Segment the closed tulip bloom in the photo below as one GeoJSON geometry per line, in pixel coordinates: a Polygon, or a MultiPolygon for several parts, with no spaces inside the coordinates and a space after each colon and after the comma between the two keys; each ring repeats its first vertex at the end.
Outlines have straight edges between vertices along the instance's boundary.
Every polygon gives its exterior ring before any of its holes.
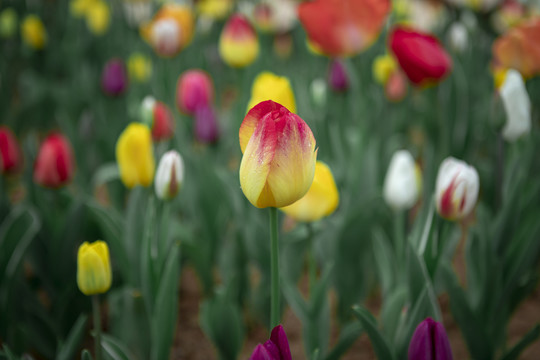
{"type": "Polygon", "coordinates": [[[271,334],[270,339],[263,344],[258,344],[249,359],[250,360],[292,360],[292,358],[288,341],[285,331],[283,329],[282,325],[278,325],[272,330],[271,334]]]}
{"type": "Polygon", "coordinates": [[[299,200],[288,206],[281,208],[281,210],[294,219],[298,221],[307,222],[313,222],[318,220],[333,213],[339,204],[339,194],[330,168],[324,162],[318,161],[316,163],[314,179],[311,186],[306,194],[299,200]]]}
{"type": "Polygon", "coordinates": [[[285,77],[278,76],[268,71],[263,71],[255,79],[252,86],[251,95],[247,109],[248,111],[256,105],[265,100],[271,100],[280,104],[285,107],[290,111],[294,113],[296,112],[296,105],[295,98],[289,79],[285,77]]]}
{"type": "Polygon", "coordinates": [[[58,133],[53,133],[46,138],[41,145],[34,166],[33,178],[36,183],[45,187],[54,188],[60,187],[68,183],[72,179],[74,171],[74,158],[72,148],[68,140],[62,135],[58,133]]]}
{"type": "Polygon", "coordinates": [[[169,200],[175,197],[179,190],[183,182],[184,172],[184,164],[182,158],[178,152],[174,150],[170,150],[161,157],[157,170],[154,184],[157,197],[163,200],[169,200]]]}
{"type": "Polygon", "coordinates": [[[22,156],[22,152],[20,148],[19,144],[15,136],[9,128],[5,126],[0,126],[0,174],[7,174],[14,173],[21,169],[23,160],[22,156]]]}
{"type": "Polygon", "coordinates": [[[148,96],[143,99],[141,110],[141,120],[150,127],[152,131],[152,137],[154,141],[168,140],[173,137],[175,126],[174,119],[170,110],[166,104],[160,101],[156,101],[153,97],[148,96]]]}
{"type": "Polygon", "coordinates": [[[402,69],[413,84],[419,86],[427,86],[442,80],[452,71],[452,60],[436,38],[428,34],[416,31],[411,28],[401,26],[397,26],[392,31],[389,38],[389,44],[391,49],[402,69]]]}
{"type": "Polygon", "coordinates": [[[112,277],[108,245],[103,241],[98,241],[91,243],[85,242],[79,247],[77,260],[77,284],[81,292],[86,295],[92,295],[104,293],[109,290],[112,282],[112,277]]]}
{"type": "Polygon", "coordinates": [[[213,143],[217,141],[219,137],[219,129],[217,119],[215,112],[212,107],[208,106],[206,107],[199,107],[195,113],[195,126],[194,131],[196,139],[200,142],[205,143],[213,143]]]}
{"type": "Polygon", "coordinates": [[[34,15],[27,15],[23,20],[21,24],[21,35],[23,40],[26,44],[34,49],[38,50],[42,49],[46,46],[47,42],[47,33],[42,21],[38,16],[34,15]]]}
{"type": "Polygon", "coordinates": [[[345,91],[349,88],[349,82],[345,66],[341,60],[334,59],[331,63],[330,67],[329,76],[329,83],[333,90],[338,92],[345,91]]]}
{"type": "Polygon", "coordinates": [[[88,29],[95,35],[99,36],[104,34],[108,30],[110,23],[111,16],[110,11],[109,5],[104,1],[100,0],[95,0],[92,4],[88,9],[86,16],[86,21],[88,29]]]}
{"type": "Polygon", "coordinates": [[[453,358],[449,340],[442,324],[428,317],[418,325],[410,341],[408,352],[408,360],[452,360],[453,358]]]}
{"type": "Polygon", "coordinates": [[[385,178],[383,190],[383,196],[386,203],[395,210],[406,210],[411,208],[417,201],[419,197],[421,188],[421,181],[420,172],[411,154],[406,150],[395,151],[393,155],[385,178]]]}
{"type": "Polygon", "coordinates": [[[123,93],[127,86],[127,75],[126,70],[122,59],[115,58],[108,61],[105,65],[102,73],[101,82],[102,90],[108,95],[113,96],[117,96],[123,93]]]}
{"type": "Polygon", "coordinates": [[[191,9],[182,5],[169,3],[162,6],[160,10],[155,15],[151,22],[145,25],[141,29],[142,37],[148,42],[159,56],[166,57],[171,57],[176,55],[186,47],[191,42],[194,31],[194,18],[191,9]]]}
{"type": "Polygon", "coordinates": [[[502,134],[505,140],[512,142],[525,135],[530,133],[532,124],[531,115],[531,104],[529,96],[522,77],[520,73],[514,69],[510,69],[506,73],[504,80],[499,90],[506,114],[506,122],[502,130],[502,134]]]}
{"type": "Polygon", "coordinates": [[[138,82],[141,83],[147,82],[150,78],[152,74],[152,63],[150,58],[140,53],[135,52],[131,54],[127,62],[129,78],[138,82]]]}
{"type": "Polygon", "coordinates": [[[234,5],[234,2],[231,0],[199,0],[196,4],[199,14],[205,17],[212,19],[220,20],[225,18],[230,12],[234,5]]]}
{"type": "Polygon", "coordinates": [[[119,169],[121,179],[126,187],[131,188],[137,185],[141,185],[146,187],[151,185],[153,180],[155,168],[155,164],[153,152],[151,132],[148,126],[138,123],[131,123],[122,133],[118,139],[116,146],[116,157],[119,169]]]}
{"type": "Polygon", "coordinates": [[[457,52],[463,52],[467,48],[468,42],[468,32],[466,27],[463,23],[459,22],[454,22],[451,26],[448,31],[448,35],[449,41],[453,49],[457,52]]]}
{"type": "Polygon", "coordinates": [[[179,110],[184,113],[192,116],[198,108],[210,106],[214,98],[214,89],[212,79],[205,71],[197,69],[192,69],[184,72],[178,79],[176,89],[176,103],[179,110]]]}
{"type": "Polygon", "coordinates": [[[257,35],[253,27],[243,15],[239,14],[233,14],[225,25],[219,40],[219,52],[222,59],[229,66],[237,68],[246,67],[255,61],[259,53],[259,43],[257,35]]]}
{"type": "Polygon", "coordinates": [[[16,34],[18,22],[18,17],[16,12],[13,8],[9,7],[0,12],[0,38],[12,38],[16,34]]]}
{"type": "Polygon", "coordinates": [[[240,144],[243,155],[240,167],[240,184],[245,195],[250,202],[258,208],[273,207],[283,207],[291,204],[303,197],[310,187],[314,176],[317,151],[315,149],[315,139],[309,127],[300,117],[292,113],[283,106],[275,102],[269,100],[260,103],[252,108],[245,117],[239,131],[240,144]]]}
{"type": "Polygon", "coordinates": [[[477,200],[479,188],[479,177],[475,168],[466,164],[465,162],[449,157],[444,160],[440,166],[437,177],[435,193],[437,210],[441,217],[450,220],[460,220],[469,214],[475,206],[477,200]]]}

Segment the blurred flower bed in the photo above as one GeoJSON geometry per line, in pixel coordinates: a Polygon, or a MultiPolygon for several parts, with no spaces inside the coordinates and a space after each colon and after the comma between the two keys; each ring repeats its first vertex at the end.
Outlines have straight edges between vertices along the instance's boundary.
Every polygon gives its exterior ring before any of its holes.
{"type": "Polygon", "coordinates": [[[369,358],[357,346],[368,341],[377,359],[457,359],[452,336],[461,337],[468,359],[518,359],[540,337],[540,318],[516,337],[508,323],[538,288],[540,243],[540,3],[535,0],[252,0],[151,1],[147,0],[3,0],[0,9],[0,359],[191,359],[175,339],[195,322],[205,338],[191,337],[193,344],[218,359],[310,359],[369,358]],[[179,290],[195,278],[200,294],[179,290]],[[459,333],[447,331],[449,323],[457,324],[459,333]],[[301,325],[288,328],[292,316],[301,325]]]}

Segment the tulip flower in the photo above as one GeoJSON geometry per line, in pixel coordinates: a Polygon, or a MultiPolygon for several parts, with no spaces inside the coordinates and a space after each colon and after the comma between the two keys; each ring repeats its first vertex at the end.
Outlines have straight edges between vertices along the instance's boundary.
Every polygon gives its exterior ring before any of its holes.
{"type": "Polygon", "coordinates": [[[499,91],[500,96],[503,102],[507,120],[502,130],[503,137],[508,141],[514,141],[530,132],[532,124],[531,115],[531,102],[521,74],[517,70],[511,69],[506,72],[504,79],[499,91]]]}
{"type": "Polygon", "coordinates": [[[97,241],[92,243],[85,242],[80,246],[78,251],[77,272],[77,283],[81,292],[86,295],[91,295],[104,293],[109,290],[112,280],[112,275],[110,263],[109,250],[107,244],[103,241],[97,241]]]}
{"type": "Polygon", "coordinates": [[[158,198],[164,200],[169,200],[175,197],[179,190],[183,182],[184,172],[184,166],[182,158],[178,152],[174,150],[170,150],[161,157],[157,170],[155,178],[155,191],[158,198]]]}
{"type": "Polygon", "coordinates": [[[47,43],[47,33],[42,21],[38,16],[34,15],[27,15],[23,20],[21,24],[21,35],[24,43],[30,47],[37,50],[43,49],[47,43]]]}
{"type": "Polygon", "coordinates": [[[212,81],[209,75],[202,70],[197,69],[193,69],[184,72],[178,79],[176,87],[176,103],[179,110],[184,113],[192,116],[198,108],[210,106],[214,98],[214,89],[212,81]]]}
{"type": "Polygon", "coordinates": [[[296,104],[294,94],[292,90],[290,82],[287,77],[281,77],[267,71],[260,73],[255,79],[252,86],[251,95],[247,109],[248,111],[256,105],[265,100],[271,100],[280,104],[285,107],[290,111],[294,113],[296,112],[296,104]]]}
{"type": "Polygon", "coordinates": [[[443,325],[428,317],[418,325],[410,341],[408,352],[408,360],[452,360],[453,358],[449,341],[443,325]]]}
{"type": "Polygon", "coordinates": [[[141,83],[147,82],[150,78],[152,74],[152,63],[150,58],[140,53],[136,52],[130,55],[127,62],[128,73],[130,79],[135,81],[141,83]]]}
{"type": "Polygon", "coordinates": [[[16,12],[13,8],[9,7],[3,10],[0,14],[0,38],[12,38],[16,34],[17,28],[18,17],[16,12]]]}
{"type": "Polygon", "coordinates": [[[160,141],[169,139],[173,137],[175,126],[174,119],[170,110],[166,104],[160,101],[156,101],[153,97],[148,96],[143,100],[141,113],[142,121],[152,129],[152,137],[154,141],[160,141]]]}
{"type": "Polygon", "coordinates": [[[53,133],[47,137],[41,145],[34,166],[33,178],[36,183],[43,186],[51,188],[57,188],[62,186],[71,181],[74,171],[74,158],[72,149],[68,139],[58,133],[53,133]]]}
{"type": "Polygon", "coordinates": [[[102,74],[101,78],[101,82],[102,90],[108,95],[113,96],[117,96],[123,93],[127,86],[127,75],[124,63],[121,59],[115,58],[108,61],[105,65],[102,74]]]}
{"type": "Polygon", "coordinates": [[[243,15],[239,14],[234,14],[226,23],[219,40],[219,52],[222,59],[226,64],[232,67],[239,68],[246,67],[255,61],[259,53],[259,44],[256,32],[253,27],[243,15]]]}
{"type": "Polygon", "coordinates": [[[95,35],[99,36],[104,34],[108,30],[110,23],[111,17],[110,10],[109,6],[106,1],[99,0],[95,0],[92,4],[88,9],[86,13],[86,23],[89,30],[95,35]]]}
{"type": "Polygon", "coordinates": [[[22,164],[22,152],[20,148],[19,144],[15,136],[9,128],[5,126],[0,126],[0,173],[5,174],[15,173],[21,168],[22,164]]]}
{"type": "Polygon", "coordinates": [[[505,68],[512,68],[518,70],[522,75],[526,79],[534,76],[540,74],[540,18],[535,18],[520,24],[509,30],[507,33],[495,40],[493,44],[492,51],[495,65],[505,68]]]}
{"type": "Polygon", "coordinates": [[[391,2],[387,0],[315,0],[301,3],[298,8],[298,16],[307,34],[310,44],[316,51],[332,57],[355,55],[368,48],[377,38],[391,9],[391,2]]]}
{"type": "Polygon", "coordinates": [[[314,178],[311,186],[306,194],[299,200],[290,205],[280,209],[295,220],[306,222],[313,222],[318,220],[333,213],[339,204],[339,194],[330,168],[324,162],[316,161],[314,178]]]}
{"type": "Polygon", "coordinates": [[[421,189],[421,180],[420,171],[411,154],[406,150],[395,151],[393,155],[385,178],[383,190],[383,196],[386,203],[395,210],[406,210],[411,208],[417,201],[419,197],[421,189]]]}
{"type": "Polygon", "coordinates": [[[213,143],[217,141],[219,137],[219,129],[215,112],[212,107],[199,107],[195,113],[195,126],[194,130],[195,136],[197,140],[203,143],[213,143]]]}
{"type": "Polygon", "coordinates": [[[196,3],[197,10],[201,16],[211,19],[220,20],[225,18],[230,12],[234,6],[234,2],[231,0],[201,0],[196,3]]]}
{"type": "Polygon", "coordinates": [[[152,15],[152,11],[153,3],[151,0],[144,0],[132,1],[128,0],[122,2],[124,13],[125,18],[129,26],[136,28],[139,28],[143,24],[149,21],[152,15]]]}
{"type": "Polygon", "coordinates": [[[450,72],[452,68],[452,60],[436,38],[432,36],[412,29],[407,27],[397,26],[392,31],[389,38],[389,45],[402,69],[413,84],[419,86],[426,86],[443,80],[450,72]]]}
{"type": "Polygon", "coordinates": [[[444,160],[439,168],[436,183],[435,197],[437,210],[441,217],[450,220],[460,220],[469,214],[473,209],[477,200],[479,188],[479,177],[475,168],[466,164],[465,162],[449,157],[444,160]]]}
{"type": "Polygon", "coordinates": [[[282,325],[277,325],[279,326],[274,327],[271,333],[270,339],[263,344],[258,344],[249,359],[250,360],[292,360],[292,358],[288,341],[285,331],[283,329],[282,325]]]}
{"type": "Polygon", "coordinates": [[[399,101],[403,99],[407,92],[407,85],[405,76],[397,64],[393,56],[389,54],[377,56],[373,64],[372,70],[375,81],[383,86],[387,98],[391,101],[399,101]]]}
{"type": "Polygon", "coordinates": [[[171,57],[176,55],[186,47],[191,41],[194,31],[194,19],[191,9],[182,5],[169,3],[162,6],[160,10],[155,15],[151,22],[144,25],[141,29],[141,34],[145,41],[151,45],[154,50],[159,56],[166,57],[171,57]]]}
{"type": "Polygon", "coordinates": [[[468,33],[467,29],[463,23],[459,22],[455,22],[450,26],[448,33],[449,41],[454,51],[459,52],[463,52],[467,48],[468,42],[468,33]]]}
{"type": "Polygon", "coordinates": [[[346,69],[342,61],[336,59],[331,62],[330,66],[329,77],[329,83],[331,87],[334,91],[339,92],[346,91],[349,87],[349,82],[347,74],[346,69]]]}
{"type": "Polygon", "coordinates": [[[253,18],[253,23],[262,31],[268,33],[283,34],[293,29],[297,19],[297,4],[295,0],[274,0],[272,1],[260,2],[255,5],[252,12],[253,18]]]}
{"type": "Polygon", "coordinates": [[[240,144],[243,155],[240,167],[240,184],[245,195],[250,202],[258,208],[273,207],[283,207],[291,204],[303,197],[309,189],[313,180],[316,160],[315,139],[309,127],[300,117],[292,113],[283,106],[270,100],[259,103],[251,109],[242,122],[239,133],[240,144]]]}
{"type": "Polygon", "coordinates": [[[153,151],[151,134],[150,129],[146,125],[138,123],[131,123],[122,133],[118,139],[116,146],[116,155],[121,179],[126,187],[131,188],[137,185],[147,186],[151,185],[154,176],[155,166],[153,151]]]}

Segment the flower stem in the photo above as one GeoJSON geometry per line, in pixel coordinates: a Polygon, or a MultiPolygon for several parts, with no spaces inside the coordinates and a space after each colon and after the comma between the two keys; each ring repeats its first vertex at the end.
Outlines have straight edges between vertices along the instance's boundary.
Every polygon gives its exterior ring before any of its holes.
{"type": "Polygon", "coordinates": [[[92,296],[93,317],[94,321],[95,343],[95,360],[101,360],[101,320],[99,300],[99,295],[92,296]]]}
{"type": "Polygon", "coordinates": [[[317,266],[315,257],[315,253],[313,237],[313,229],[311,223],[307,223],[307,227],[308,233],[307,237],[308,245],[307,255],[308,267],[308,279],[309,293],[311,297],[316,283],[317,273],[317,266]]]}
{"type": "Polygon", "coordinates": [[[271,329],[278,325],[280,320],[280,308],[279,273],[279,252],[278,235],[277,212],[276,208],[270,207],[270,222],[271,244],[271,317],[270,321],[271,329]]]}
{"type": "Polygon", "coordinates": [[[402,210],[399,211],[394,214],[394,233],[395,249],[396,261],[398,272],[398,279],[399,283],[405,281],[404,277],[406,261],[405,257],[406,253],[405,251],[406,247],[405,222],[406,213],[402,210]]]}

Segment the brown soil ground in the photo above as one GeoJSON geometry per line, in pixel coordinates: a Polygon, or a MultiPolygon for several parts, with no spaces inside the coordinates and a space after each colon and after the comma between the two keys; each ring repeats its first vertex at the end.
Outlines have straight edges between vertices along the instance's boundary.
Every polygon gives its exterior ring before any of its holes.
{"type": "MultiPolygon", "coordinates": [[[[198,323],[198,313],[201,300],[201,289],[195,274],[191,268],[184,268],[181,279],[179,314],[179,321],[173,350],[171,354],[171,359],[178,360],[208,360],[217,359],[216,352],[212,344],[202,331],[198,323]]],[[[522,304],[512,318],[509,326],[510,344],[514,343],[537,323],[540,322],[540,287],[522,304]]],[[[443,311],[443,321],[451,343],[454,359],[460,360],[470,358],[460,331],[449,312],[448,299],[443,295],[439,300],[443,311]]],[[[286,331],[294,360],[306,359],[301,339],[302,326],[299,320],[288,307],[283,317],[282,323],[286,331]]],[[[364,333],[354,344],[342,360],[370,360],[376,358],[368,338],[364,333]]],[[[262,343],[268,339],[268,331],[260,325],[249,332],[239,359],[248,359],[253,349],[258,343],[262,343]]],[[[537,341],[524,352],[519,359],[526,360],[536,360],[540,358],[540,341],[537,341]]],[[[379,300],[374,295],[366,305],[373,313],[377,314],[379,309],[379,300]]],[[[336,324],[332,324],[332,332],[337,335],[336,324]]]]}

